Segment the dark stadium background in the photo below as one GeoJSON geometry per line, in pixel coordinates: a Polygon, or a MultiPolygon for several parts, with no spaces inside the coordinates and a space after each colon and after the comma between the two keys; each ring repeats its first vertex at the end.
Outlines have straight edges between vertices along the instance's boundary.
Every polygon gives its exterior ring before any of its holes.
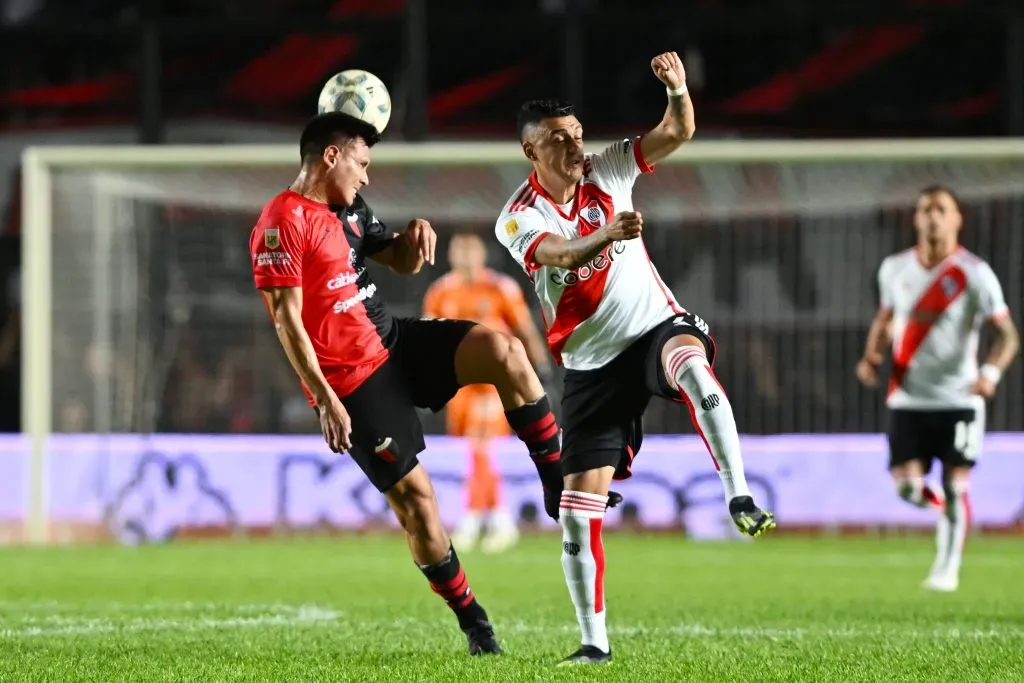
{"type": "MultiPolygon", "coordinates": [[[[18,153],[27,144],[101,128],[127,128],[138,142],[161,143],[170,127],[192,121],[218,121],[242,131],[294,131],[312,110],[322,81],[343,67],[356,66],[376,72],[390,85],[396,108],[388,139],[511,138],[511,116],[520,100],[542,94],[578,101],[590,138],[650,127],[662,106],[660,90],[650,87],[646,62],[655,51],[674,48],[684,56],[702,138],[911,137],[1024,135],[1024,4],[1010,0],[769,1],[691,0],[617,2],[613,0],[233,0],[208,1],[0,0],[0,368],[0,430],[17,431],[19,423],[18,277],[19,231],[18,153]]],[[[879,397],[857,387],[852,370],[868,320],[840,327],[719,323],[715,332],[729,340],[719,364],[744,432],[879,432],[882,416],[879,397]]],[[[245,369],[253,360],[244,335],[206,339],[201,317],[164,388],[159,428],[170,431],[279,431],[283,396],[295,392],[286,379],[253,399],[245,369]],[[232,387],[222,402],[185,414],[177,409],[183,385],[200,381],[232,387]]],[[[741,225],[700,232],[689,255],[658,262],[668,282],[681,278],[697,251],[716,255],[715,300],[735,298],[742,269],[751,262],[779,269],[780,290],[796,310],[814,311],[815,285],[800,269],[800,246],[783,221],[753,244],[741,225]]],[[[1009,239],[1012,221],[965,233],[965,241],[991,261],[1003,282],[1021,267],[995,246],[1009,239]]],[[[1016,362],[989,420],[993,429],[1024,429],[1021,364],[1016,362]]],[[[429,280],[401,284],[384,277],[384,290],[398,312],[411,313],[429,280]]],[[[649,421],[651,431],[690,431],[685,412],[654,410],[649,421]]],[[[69,422],[57,430],[89,425],[89,410],[67,397],[69,422]]],[[[907,242],[910,235],[892,224],[863,239],[907,242]]],[[[188,242],[195,250],[203,246],[198,228],[188,242]]],[[[510,268],[500,254],[492,253],[494,264],[510,268]]]]}

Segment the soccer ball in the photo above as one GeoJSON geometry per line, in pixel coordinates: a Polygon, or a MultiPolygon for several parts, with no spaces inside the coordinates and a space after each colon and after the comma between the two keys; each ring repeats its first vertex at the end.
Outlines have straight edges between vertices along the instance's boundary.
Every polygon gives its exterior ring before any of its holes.
{"type": "Polygon", "coordinates": [[[384,83],[376,76],[368,71],[353,69],[340,72],[331,78],[323,87],[319,95],[318,114],[338,112],[346,114],[372,126],[379,134],[383,133],[390,119],[392,107],[390,95],[384,83]]]}

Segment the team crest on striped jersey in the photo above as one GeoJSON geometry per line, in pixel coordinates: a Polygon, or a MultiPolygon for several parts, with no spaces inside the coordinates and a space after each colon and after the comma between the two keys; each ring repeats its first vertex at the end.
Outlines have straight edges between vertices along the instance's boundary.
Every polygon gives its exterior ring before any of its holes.
{"type": "Polygon", "coordinates": [[[946,275],[942,279],[941,286],[947,299],[952,297],[959,291],[959,286],[952,276],[946,275]]]}
{"type": "Polygon", "coordinates": [[[585,221],[596,227],[602,226],[606,220],[605,214],[599,202],[595,199],[590,202],[580,213],[580,214],[585,221]]]}
{"type": "Polygon", "coordinates": [[[510,237],[514,235],[518,232],[519,228],[517,221],[515,219],[511,219],[505,224],[505,228],[506,234],[510,237]]]}
{"type": "Polygon", "coordinates": [[[272,228],[264,231],[264,243],[267,248],[273,250],[278,249],[280,246],[279,228],[272,228]]]}

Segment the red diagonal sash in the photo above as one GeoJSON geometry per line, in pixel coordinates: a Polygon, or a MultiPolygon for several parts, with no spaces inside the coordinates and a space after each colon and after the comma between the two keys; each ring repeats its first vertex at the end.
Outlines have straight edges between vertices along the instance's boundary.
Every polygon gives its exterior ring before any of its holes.
{"type": "Polygon", "coordinates": [[[933,326],[953,302],[964,292],[967,282],[967,275],[957,264],[950,264],[943,269],[920,297],[910,312],[907,324],[898,347],[894,351],[893,366],[888,389],[890,394],[902,384],[912,359],[926,338],[933,326]]]}

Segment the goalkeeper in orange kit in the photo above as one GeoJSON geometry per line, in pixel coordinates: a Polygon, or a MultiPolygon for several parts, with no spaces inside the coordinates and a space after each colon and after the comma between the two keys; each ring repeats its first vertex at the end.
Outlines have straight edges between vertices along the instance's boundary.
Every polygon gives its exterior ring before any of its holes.
{"type": "MultiPolygon", "coordinates": [[[[520,287],[513,278],[486,267],[487,254],[483,239],[471,232],[458,232],[452,238],[447,252],[451,271],[435,281],[428,290],[424,302],[424,316],[430,318],[466,319],[518,337],[523,343],[540,377],[550,376],[552,365],[541,335],[534,323],[520,287]]],[[[491,385],[470,385],[462,388],[447,405],[447,432],[453,436],[467,437],[471,450],[471,460],[467,490],[467,512],[452,535],[454,544],[461,549],[468,549],[479,541],[484,552],[500,552],[514,545],[519,535],[514,519],[500,504],[500,478],[492,459],[490,449],[493,438],[511,435],[497,391],[491,385]]]]}

